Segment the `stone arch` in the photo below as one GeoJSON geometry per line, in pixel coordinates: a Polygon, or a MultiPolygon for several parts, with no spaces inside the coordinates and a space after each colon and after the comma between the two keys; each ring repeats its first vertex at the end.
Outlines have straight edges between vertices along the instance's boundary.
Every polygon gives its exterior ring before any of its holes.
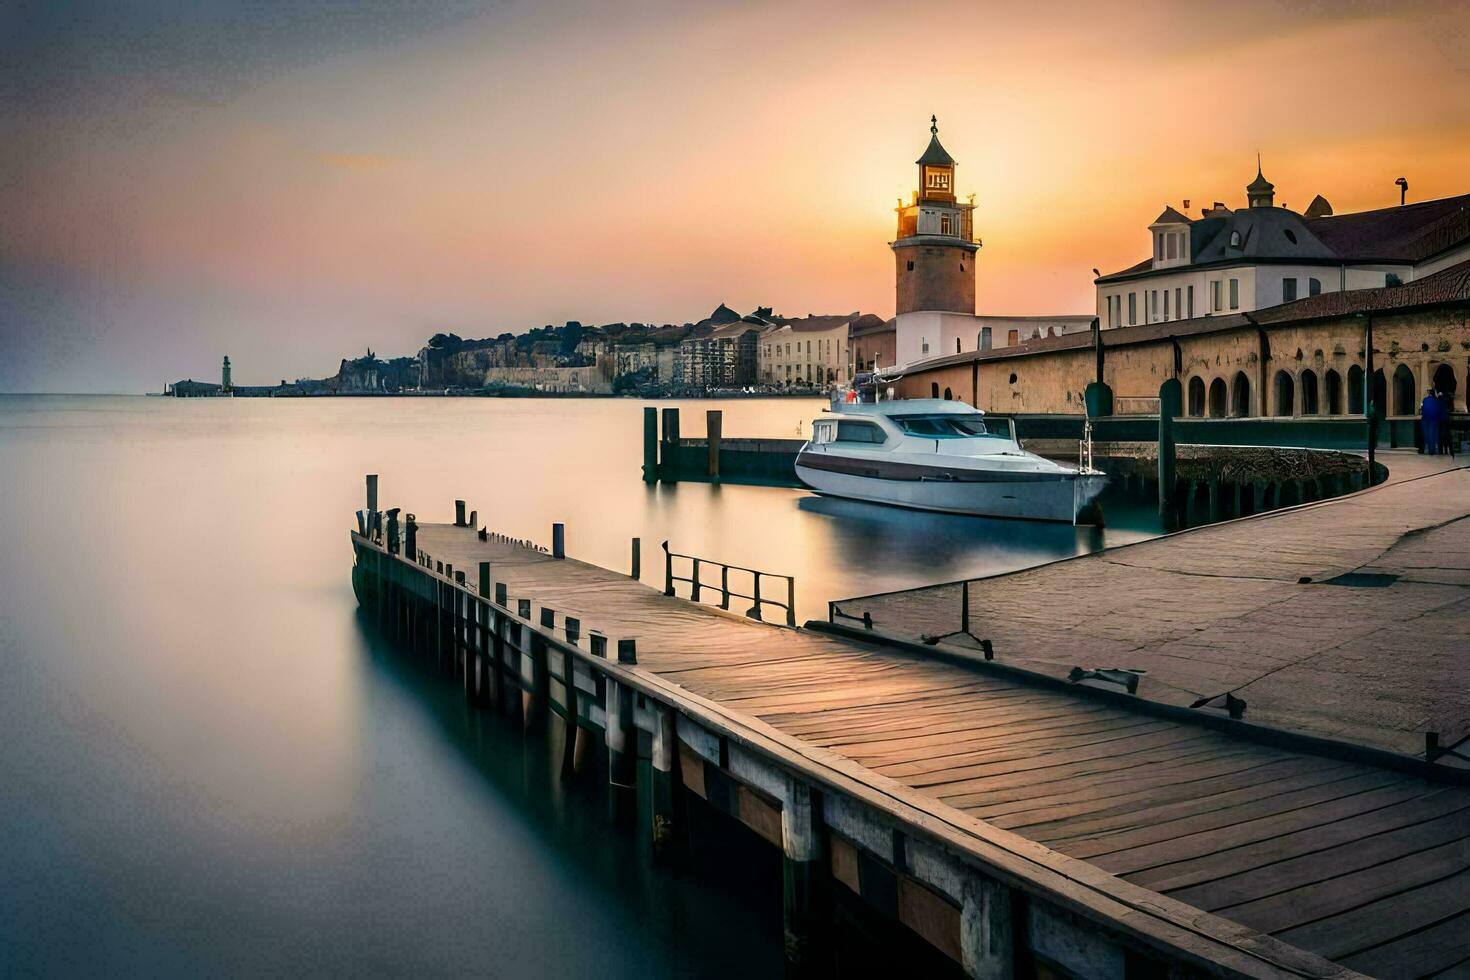
{"type": "Polygon", "coordinates": [[[1208,415],[1213,418],[1222,418],[1226,416],[1227,412],[1228,395],[1225,380],[1217,377],[1211,383],[1208,390],[1208,415]]]}
{"type": "Polygon", "coordinates": [[[943,392],[943,397],[945,401],[953,400],[953,396],[952,391],[950,387],[946,386],[943,392]]]}
{"type": "Polygon", "coordinates": [[[940,398],[940,392],[938,382],[931,382],[931,398],[936,399],[940,398]]]}
{"type": "Polygon", "coordinates": [[[1191,417],[1202,417],[1205,413],[1206,388],[1203,380],[1196,375],[1189,380],[1187,390],[1186,414],[1191,417]]]}
{"type": "Polygon", "coordinates": [[[1379,368],[1374,371],[1371,382],[1371,403],[1377,416],[1383,418],[1388,412],[1387,382],[1383,369],[1379,368]]]}
{"type": "Polygon", "coordinates": [[[1304,415],[1318,415],[1320,410],[1317,373],[1310,369],[1306,369],[1301,372],[1299,379],[1299,414],[1304,415]]]}
{"type": "Polygon", "coordinates": [[[1323,379],[1323,413],[1329,415],[1339,415],[1343,413],[1342,384],[1341,375],[1334,369],[1330,369],[1325,372],[1323,379]]]}
{"type": "Polygon", "coordinates": [[[1282,368],[1275,373],[1273,389],[1273,415],[1279,417],[1289,417],[1295,414],[1295,384],[1291,374],[1282,368]]]}
{"type": "Polygon", "coordinates": [[[1457,410],[1462,402],[1458,395],[1458,386],[1454,371],[1451,365],[1442,363],[1435,368],[1432,379],[1433,386],[1437,392],[1444,392],[1449,394],[1452,407],[1457,410]]]}
{"type": "Polygon", "coordinates": [[[1392,379],[1392,414],[1399,416],[1416,416],[1419,400],[1417,396],[1418,388],[1412,369],[1406,364],[1401,363],[1395,368],[1392,379]]]}
{"type": "Polygon", "coordinates": [[[1349,367],[1347,374],[1347,413],[1355,415],[1364,414],[1364,372],[1361,366],[1354,364],[1349,367]]]}
{"type": "Polygon", "coordinates": [[[1245,372],[1239,370],[1232,380],[1231,389],[1231,407],[1230,414],[1234,417],[1246,417],[1251,415],[1251,404],[1250,381],[1245,372]]]}

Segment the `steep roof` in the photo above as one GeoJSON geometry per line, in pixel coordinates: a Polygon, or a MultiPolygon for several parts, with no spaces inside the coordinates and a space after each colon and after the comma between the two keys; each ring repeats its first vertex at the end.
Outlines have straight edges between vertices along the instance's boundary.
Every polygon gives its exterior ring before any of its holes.
{"type": "Polygon", "coordinates": [[[864,336],[886,332],[896,332],[896,317],[885,320],[875,315],[865,314],[859,320],[854,322],[851,332],[852,337],[864,336]]]}
{"type": "Polygon", "coordinates": [[[920,165],[939,166],[952,166],[956,163],[939,141],[936,132],[932,132],[930,141],[922,156],[915,162],[920,165]]]}
{"type": "Polygon", "coordinates": [[[1171,206],[1166,206],[1159,216],[1151,223],[1152,225],[1167,224],[1190,224],[1190,219],[1175,209],[1171,206]]]}
{"type": "Polygon", "coordinates": [[[1342,259],[1375,259],[1417,262],[1470,239],[1470,194],[1369,211],[1309,219],[1308,224],[1313,232],[1342,259]]]}

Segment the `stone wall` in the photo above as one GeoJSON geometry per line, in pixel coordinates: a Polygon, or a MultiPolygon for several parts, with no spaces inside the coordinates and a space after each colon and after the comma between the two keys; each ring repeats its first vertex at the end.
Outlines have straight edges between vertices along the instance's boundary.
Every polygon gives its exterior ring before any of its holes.
{"type": "MultiPolygon", "coordinates": [[[[1360,413],[1366,319],[1345,316],[1258,326],[1241,317],[1221,318],[1220,324],[1159,324],[1104,333],[1104,381],[1113,389],[1115,402],[1139,405],[1156,396],[1162,382],[1177,375],[1185,389],[1185,415],[1216,416],[1306,416],[1360,413]]],[[[1089,338],[1077,337],[1026,345],[1015,351],[996,351],[938,359],[932,367],[910,371],[893,386],[900,397],[930,397],[949,389],[953,397],[988,411],[1079,414],[1085,411],[1081,394],[1096,375],[1096,355],[1089,338]]],[[[1452,384],[1456,411],[1466,411],[1466,393],[1470,386],[1470,306],[1446,304],[1412,311],[1374,315],[1374,369],[1383,374],[1379,384],[1380,409],[1389,417],[1416,415],[1425,390],[1435,383],[1452,384]]]]}
{"type": "Polygon", "coordinates": [[[957,245],[940,245],[916,244],[898,246],[893,249],[896,261],[896,312],[900,314],[917,311],[948,311],[974,315],[976,306],[975,263],[974,250],[957,245]]]}

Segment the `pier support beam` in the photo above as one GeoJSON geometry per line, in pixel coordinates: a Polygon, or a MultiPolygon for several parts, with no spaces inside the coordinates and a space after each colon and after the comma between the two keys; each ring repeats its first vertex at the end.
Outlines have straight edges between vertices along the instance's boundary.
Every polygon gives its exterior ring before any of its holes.
{"type": "Polygon", "coordinates": [[[667,708],[657,707],[652,742],[651,788],[652,806],[652,819],[651,836],[655,860],[666,858],[672,849],[677,826],[674,809],[675,793],[674,765],[677,758],[677,740],[674,713],[667,708]]]}
{"type": "Polygon", "coordinates": [[[720,477],[720,464],[722,433],[722,410],[707,410],[707,433],[708,453],[707,474],[712,481],[718,481],[720,477]]]}
{"type": "Polygon", "coordinates": [[[963,885],[960,940],[963,968],[966,976],[978,980],[1011,980],[1015,975],[1015,927],[1010,890],[1002,883],[977,873],[967,878],[963,885]]]}
{"type": "Polygon", "coordinates": [[[830,958],[826,942],[830,918],[830,880],[823,863],[823,839],[818,811],[819,802],[808,784],[794,778],[788,778],[781,811],[781,824],[783,855],[783,915],[785,956],[789,965],[801,974],[819,975],[830,958]]]}
{"type": "Polygon", "coordinates": [[[621,820],[631,814],[637,804],[629,790],[638,789],[638,734],[634,729],[634,690],[609,678],[607,682],[607,781],[612,789],[608,802],[613,807],[613,817],[621,820]]]}

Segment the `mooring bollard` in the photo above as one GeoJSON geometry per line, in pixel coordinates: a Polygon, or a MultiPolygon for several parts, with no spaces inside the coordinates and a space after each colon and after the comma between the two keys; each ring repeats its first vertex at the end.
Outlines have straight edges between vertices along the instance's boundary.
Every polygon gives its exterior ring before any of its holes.
{"type": "Polygon", "coordinates": [[[466,518],[466,501],[462,500],[455,500],[455,513],[456,511],[455,524],[456,527],[463,527],[467,525],[466,518]]]}
{"type": "Polygon", "coordinates": [[[619,664],[630,665],[634,665],[637,663],[636,652],[636,641],[633,639],[619,639],[617,646],[617,659],[619,664]]]}
{"type": "Polygon", "coordinates": [[[631,540],[631,573],[630,577],[636,580],[641,579],[641,538],[634,536],[631,540]]]}
{"type": "Polygon", "coordinates": [[[562,523],[554,523],[552,526],[552,557],[556,559],[565,559],[565,525],[562,523]]]}

